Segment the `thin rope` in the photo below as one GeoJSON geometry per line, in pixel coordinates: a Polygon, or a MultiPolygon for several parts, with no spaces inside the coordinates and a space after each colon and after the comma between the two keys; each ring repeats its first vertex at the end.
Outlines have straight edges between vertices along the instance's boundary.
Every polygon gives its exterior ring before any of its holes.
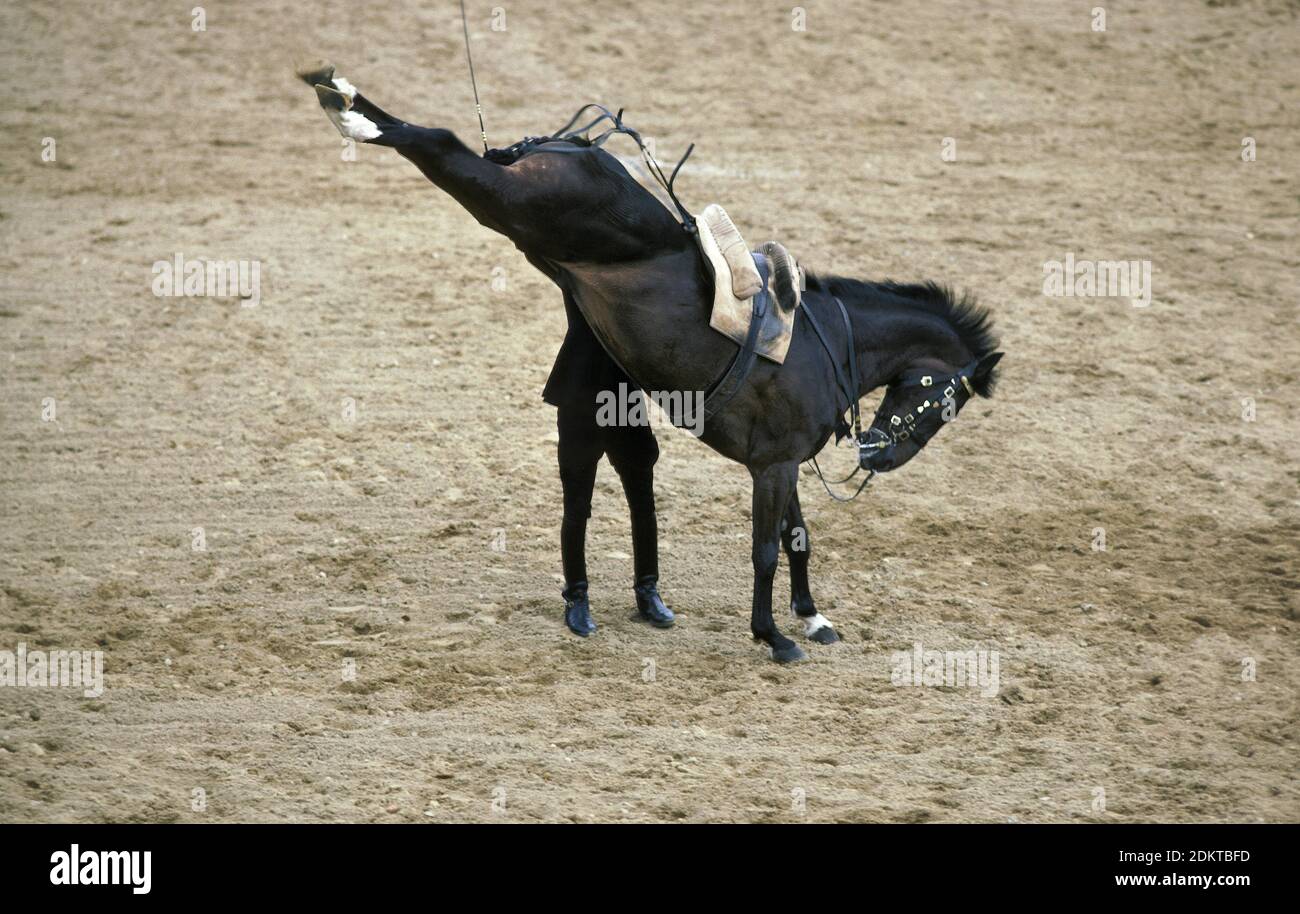
{"type": "Polygon", "coordinates": [[[466,12],[464,0],[460,0],[460,5],[466,52],[477,115],[480,126],[480,132],[485,154],[489,151],[481,104],[480,103],[471,51],[466,12]]]}

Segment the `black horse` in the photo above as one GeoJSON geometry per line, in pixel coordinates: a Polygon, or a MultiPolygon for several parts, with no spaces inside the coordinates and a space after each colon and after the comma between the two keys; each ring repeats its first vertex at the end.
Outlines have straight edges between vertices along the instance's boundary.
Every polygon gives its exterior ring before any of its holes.
{"type": "MultiPolygon", "coordinates": [[[[776,628],[771,609],[773,581],[782,544],[791,564],[791,607],[809,638],[823,644],[839,640],[830,622],[817,611],[809,589],[807,536],[797,491],[799,463],[813,458],[843,425],[843,414],[871,389],[888,388],[868,432],[862,436],[864,467],[878,473],[902,466],[974,395],[990,396],[999,354],[987,313],[939,286],[868,282],[809,274],[802,305],[818,332],[797,331],[782,366],[760,360],[735,397],[703,426],[702,440],[721,454],[745,465],[752,475],[752,636],[769,644],[775,661],[803,659],[803,651],[776,628]]],[[[662,203],[631,178],[618,161],[598,146],[563,140],[538,143],[519,156],[479,156],[445,129],[415,126],[388,115],[325,66],[299,75],[316,89],[321,105],[344,137],[394,148],[486,227],[505,235],[570,298],[611,357],[646,391],[708,391],[735,359],[738,346],[709,328],[714,283],[694,238],[662,203]]]]}

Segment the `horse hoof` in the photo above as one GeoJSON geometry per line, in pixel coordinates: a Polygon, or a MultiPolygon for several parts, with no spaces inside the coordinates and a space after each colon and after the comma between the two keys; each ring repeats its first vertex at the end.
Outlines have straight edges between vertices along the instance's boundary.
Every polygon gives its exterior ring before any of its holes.
{"type": "Polygon", "coordinates": [[[841,640],[833,628],[829,620],[819,613],[813,613],[812,615],[802,616],[795,615],[804,624],[804,634],[812,641],[822,644],[830,644],[841,640]]]}
{"type": "Polygon", "coordinates": [[[347,112],[351,107],[351,99],[344,93],[324,84],[319,84],[314,87],[318,97],[319,102],[324,109],[339,112],[347,112]]]}
{"type": "Polygon", "coordinates": [[[784,664],[796,662],[807,659],[805,652],[797,645],[791,643],[788,647],[772,648],[772,659],[777,662],[784,664]]]}
{"type": "Polygon", "coordinates": [[[828,625],[818,629],[808,636],[811,641],[825,645],[839,642],[841,639],[833,628],[828,625]]]}
{"type": "MultiPolygon", "coordinates": [[[[342,137],[361,142],[368,142],[379,138],[383,135],[377,123],[359,111],[353,110],[358,91],[344,78],[336,75],[332,66],[322,65],[315,68],[310,67],[299,70],[299,76],[313,86],[321,106],[342,137]]],[[[374,114],[373,106],[369,106],[367,110],[374,114]]]]}
{"type": "Polygon", "coordinates": [[[323,61],[311,61],[298,64],[295,69],[296,75],[310,86],[322,84],[330,85],[335,73],[335,67],[330,63],[323,61]]]}

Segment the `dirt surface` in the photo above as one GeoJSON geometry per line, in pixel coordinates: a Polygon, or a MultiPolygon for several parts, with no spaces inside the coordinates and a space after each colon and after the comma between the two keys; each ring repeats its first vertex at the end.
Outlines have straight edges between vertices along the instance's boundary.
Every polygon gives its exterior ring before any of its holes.
{"type": "Polygon", "coordinates": [[[187,4],[75,5],[15,1],[0,9],[8,101],[0,112],[0,379],[0,650],[103,650],[108,689],[95,700],[72,688],[0,687],[0,821],[124,821],[1297,821],[1300,694],[1297,252],[1300,27],[1294,2],[1108,4],[1106,32],[1093,31],[1088,4],[808,4],[806,32],[793,31],[788,4],[511,4],[501,32],[473,2],[475,55],[492,141],[551,131],[587,100],[624,108],[668,160],[699,143],[678,185],[690,207],[723,201],[752,244],[777,236],[813,269],[874,278],[937,279],[970,289],[994,309],[1007,355],[997,398],[976,403],[921,456],[850,507],[831,503],[803,476],[816,598],[845,638],[792,668],[775,666],[749,637],[749,475],[681,432],[662,432],[658,478],[665,594],[680,616],[671,633],[633,622],[627,513],[613,471],[602,465],[589,541],[598,635],[581,642],[561,626],[554,415],[539,393],[565,328],[559,297],[505,240],[481,227],[389,150],[363,147],[353,163],[292,64],[324,55],[376,102],[411,120],[476,135],[455,3],[210,4],[205,31],[193,32],[187,4]],[[1153,302],[1043,295],[1044,262],[1074,258],[1150,260],[1153,302]],[[176,257],[259,261],[262,299],[155,297],[151,265],[176,257]],[[893,686],[894,654],[918,644],[939,651],[998,651],[999,691],[893,686]]]}

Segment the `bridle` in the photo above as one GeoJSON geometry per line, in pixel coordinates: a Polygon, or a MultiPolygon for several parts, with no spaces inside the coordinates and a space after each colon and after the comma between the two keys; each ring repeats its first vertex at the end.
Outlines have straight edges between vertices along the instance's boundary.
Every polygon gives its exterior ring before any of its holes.
{"type": "MultiPolygon", "coordinates": [[[[877,472],[868,465],[874,453],[913,440],[923,448],[943,424],[926,423],[926,411],[939,411],[950,406],[955,413],[975,393],[969,379],[979,362],[975,359],[944,381],[943,396],[932,401],[928,399],[906,415],[890,414],[888,421],[888,431],[873,424],[866,432],[862,429],[858,392],[859,378],[852,326],[846,308],[838,297],[833,296],[843,321],[847,341],[849,377],[846,382],[840,363],[805,298],[800,311],[807,319],[830,359],[838,387],[847,402],[847,408],[838,412],[835,429],[837,443],[851,433],[857,449],[857,467],[847,476],[832,483],[825,478],[815,455],[810,460],[829,497],[840,502],[852,501],[863,492],[877,472]],[[830,486],[850,483],[862,471],[867,473],[851,496],[838,494],[830,486]]],[[[930,389],[936,386],[936,373],[917,370],[905,373],[889,387],[930,389]]]]}
{"type": "MultiPolygon", "coordinates": [[[[923,448],[943,424],[920,425],[926,417],[924,412],[951,408],[955,412],[975,393],[969,379],[979,362],[975,360],[943,381],[942,397],[933,401],[926,399],[915,410],[904,415],[891,414],[889,418],[890,429],[887,433],[874,428],[880,435],[888,437],[888,441],[882,440],[875,446],[881,448],[900,444],[908,440],[916,441],[923,448]]],[[[936,387],[935,375],[931,372],[915,371],[906,373],[893,385],[902,388],[917,387],[927,389],[936,387]]]]}

